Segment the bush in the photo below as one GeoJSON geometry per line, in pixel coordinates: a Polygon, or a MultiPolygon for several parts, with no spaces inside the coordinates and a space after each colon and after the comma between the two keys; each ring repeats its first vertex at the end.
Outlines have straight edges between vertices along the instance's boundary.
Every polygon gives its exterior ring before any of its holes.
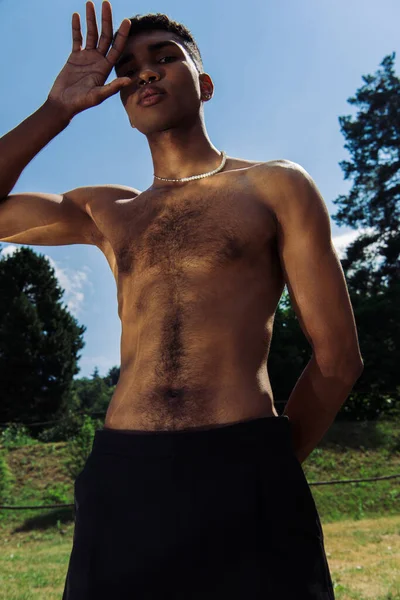
{"type": "Polygon", "coordinates": [[[43,443],[66,441],[77,435],[83,423],[83,415],[71,409],[69,409],[60,419],[55,425],[44,430],[38,435],[38,439],[43,443]]]}
{"type": "Polygon", "coordinates": [[[5,453],[0,453],[0,502],[9,502],[12,491],[13,485],[15,479],[9,467],[5,457],[5,453]]]}
{"type": "Polygon", "coordinates": [[[78,432],[67,444],[66,454],[67,458],[64,464],[68,476],[75,480],[79,474],[81,472],[92,449],[95,432],[99,422],[98,420],[93,420],[90,416],[85,415],[81,426],[78,432]]]}
{"type": "Polygon", "coordinates": [[[17,423],[11,424],[5,429],[1,432],[0,437],[0,445],[3,447],[8,449],[28,445],[35,445],[39,442],[30,436],[29,431],[25,426],[17,423]]]}
{"type": "Polygon", "coordinates": [[[50,486],[46,487],[42,500],[42,505],[63,504],[67,504],[70,500],[70,486],[64,483],[57,483],[50,486]]]}

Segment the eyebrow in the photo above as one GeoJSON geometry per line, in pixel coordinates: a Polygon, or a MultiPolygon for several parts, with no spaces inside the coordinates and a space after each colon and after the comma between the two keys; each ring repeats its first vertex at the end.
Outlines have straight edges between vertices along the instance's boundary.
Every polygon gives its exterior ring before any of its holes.
{"type": "MultiPolygon", "coordinates": [[[[148,52],[157,50],[166,46],[174,46],[180,50],[180,46],[176,43],[171,41],[163,41],[147,45],[148,52]]],[[[114,69],[118,69],[126,63],[135,58],[134,53],[130,53],[121,57],[119,61],[115,65],[114,69]]]]}

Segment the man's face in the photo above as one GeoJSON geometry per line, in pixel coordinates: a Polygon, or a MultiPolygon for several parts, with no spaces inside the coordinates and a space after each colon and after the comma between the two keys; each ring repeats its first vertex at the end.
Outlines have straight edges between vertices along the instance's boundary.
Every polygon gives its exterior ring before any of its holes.
{"type": "Polygon", "coordinates": [[[156,31],[143,32],[128,39],[124,51],[115,67],[117,77],[125,76],[131,78],[131,85],[126,86],[120,91],[121,100],[129,117],[131,125],[145,135],[188,124],[199,118],[199,112],[202,104],[201,99],[200,79],[211,83],[210,77],[204,73],[200,76],[192,60],[184,47],[172,32],[156,31]],[[145,106],[139,105],[140,93],[146,87],[145,82],[160,88],[165,92],[160,101],[153,105],[145,106]],[[161,48],[148,48],[151,44],[171,42],[161,48]]]}

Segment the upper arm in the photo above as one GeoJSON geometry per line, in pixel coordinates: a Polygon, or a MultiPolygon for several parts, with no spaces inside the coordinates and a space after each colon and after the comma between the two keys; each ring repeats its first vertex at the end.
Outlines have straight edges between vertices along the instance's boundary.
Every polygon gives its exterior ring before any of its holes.
{"type": "Polygon", "coordinates": [[[10,194],[4,199],[0,201],[0,241],[40,245],[99,244],[103,237],[92,217],[91,204],[98,200],[111,200],[137,195],[138,191],[125,186],[109,185],[98,186],[80,187],[61,194],[41,193],[24,193],[10,194]]]}
{"type": "Polygon", "coordinates": [[[28,192],[11,194],[4,199],[0,201],[0,241],[41,245],[95,244],[96,235],[95,225],[85,208],[85,188],[78,188],[62,194],[28,192]]]}
{"type": "Polygon", "coordinates": [[[276,168],[273,190],[274,199],[273,205],[277,226],[277,238],[279,257],[292,304],[302,329],[313,349],[314,356],[321,367],[347,368],[362,365],[355,321],[344,275],[340,262],[332,243],[329,214],[320,192],[309,174],[298,164],[288,161],[283,161],[276,168]]]}

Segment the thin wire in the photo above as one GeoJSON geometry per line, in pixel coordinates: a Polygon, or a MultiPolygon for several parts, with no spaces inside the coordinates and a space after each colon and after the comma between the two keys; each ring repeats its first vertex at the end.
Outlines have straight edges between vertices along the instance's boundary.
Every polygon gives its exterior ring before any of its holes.
{"type": "MultiPolygon", "coordinates": [[[[317,485],[327,485],[344,484],[351,483],[368,482],[400,478],[400,474],[393,475],[385,476],[363,479],[335,480],[318,482],[308,482],[308,486],[317,485]]],[[[54,504],[56,505],[26,506],[18,506],[0,505],[0,509],[17,510],[27,510],[42,509],[65,508],[70,508],[75,506],[75,504],[54,504]]]]}

